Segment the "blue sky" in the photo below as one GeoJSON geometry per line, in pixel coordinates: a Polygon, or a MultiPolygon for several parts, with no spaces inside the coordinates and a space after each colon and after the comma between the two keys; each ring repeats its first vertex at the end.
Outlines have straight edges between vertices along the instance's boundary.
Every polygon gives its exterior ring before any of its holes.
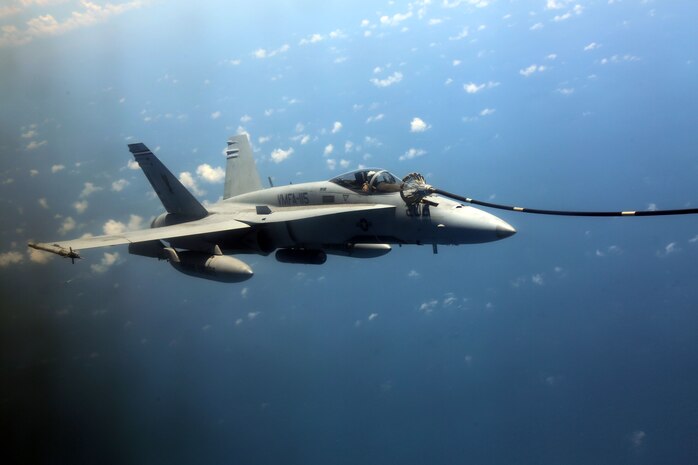
{"type": "Polygon", "coordinates": [[[693,463],[696,459],[698,285],[698,225],[693,217],[598,219],[540,217],[493,211],[520,231],[506,241],[470,247],[398,247],[386,257],[365,261],[331,257],[323,267],[280,264],[271,257],[243,256],[257,274],[243,285],[225,285],[187,278],[162,262],[129,256],[124,248],[86,251],[76,265],[25,249],[27,239],[48,240],[145,227],[162,209],[141,172],[129,164],[128,143],[144,141],[205,202],[221,197],[225,139],[241,130],[250,133],[260,174],[278,184],[326,179],[359,166],[381,166],[399,175],[418,170],[437,187],[479,199],[546,209],[611,210],[696,207],[698,74],[695,2],[621,1],[567,1],[265,2],[230,7],[229,2],[91,2],[26,0],[0,6],[0,264],[2,308],[0,312],[0,415],[12,458],[59,463],[89,462],[400,463],[693,463]]]}

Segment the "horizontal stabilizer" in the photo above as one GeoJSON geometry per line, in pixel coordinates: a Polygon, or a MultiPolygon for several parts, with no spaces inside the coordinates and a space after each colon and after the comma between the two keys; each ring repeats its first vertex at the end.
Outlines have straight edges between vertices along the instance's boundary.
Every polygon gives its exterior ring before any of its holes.
{"type": "Polygon", "coordinates": [[[129,144],[129,149],[146,176],[168,213],[180,215],[194,219],[204,217],[209,213],[186,188],[143,143],[136,143],[134,144],[129,144]]]}

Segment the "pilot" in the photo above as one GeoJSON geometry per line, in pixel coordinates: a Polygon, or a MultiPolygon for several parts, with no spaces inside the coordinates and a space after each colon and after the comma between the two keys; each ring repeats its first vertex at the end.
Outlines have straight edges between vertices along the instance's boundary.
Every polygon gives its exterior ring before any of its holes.
{"type": "Polygon", "coordinates": [[[364,192],[369,192],[371,189],[371,182],[373,178],[376,173],[375,171],[369,171],[366,176],[366,180],[363,184],[361,190],[364,192]]]}

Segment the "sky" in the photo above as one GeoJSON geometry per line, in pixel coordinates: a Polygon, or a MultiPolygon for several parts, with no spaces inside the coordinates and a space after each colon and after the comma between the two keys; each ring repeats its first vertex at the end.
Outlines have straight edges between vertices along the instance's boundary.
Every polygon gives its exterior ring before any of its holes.
{"type": "Polygon", "coordinates": [[[398,175],[420,171],[432,185],[473,198],[534,208],[574,210],[624,210],[695,208],[698,201],[697,3],[618,0],[484,0],[240,2],[15,0],[0,7],[0,426],[7,463],[354,463],[685,464],[698,462],[698,225],[696,217],[626,218],[561,218],[492,211],[519,230],[515,237],[489,244],[440,248],[405,246],[372,261],[331,256],[323,267],[279,263],[271,256],[238,256],[255,270],[255,278],[237,285],[188,278],[164,262],[130,255],[124,247],[88,250],[76,264],[25,248],[28,240],[50,241],[147,227],[163,209],[127,150],[127,143],[145,142],[204,204],[222,197],[225,138],[242,131],[250,134],[260,175],[279,184],[327,179],[360,166],[380,166],[398,175]]]}

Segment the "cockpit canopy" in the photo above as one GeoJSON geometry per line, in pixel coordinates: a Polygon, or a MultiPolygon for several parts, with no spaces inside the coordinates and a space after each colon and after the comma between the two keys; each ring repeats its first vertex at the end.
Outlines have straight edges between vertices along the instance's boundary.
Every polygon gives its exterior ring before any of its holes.
{"type": "Polygon", "coordinates": [[[386,170],[378,169],[360,169],[340,175],[329,181],[356,192],[365,193],[385,193],[398,192],[401,190],[402,182],[399,178],[393,175],[386,170]]]}

